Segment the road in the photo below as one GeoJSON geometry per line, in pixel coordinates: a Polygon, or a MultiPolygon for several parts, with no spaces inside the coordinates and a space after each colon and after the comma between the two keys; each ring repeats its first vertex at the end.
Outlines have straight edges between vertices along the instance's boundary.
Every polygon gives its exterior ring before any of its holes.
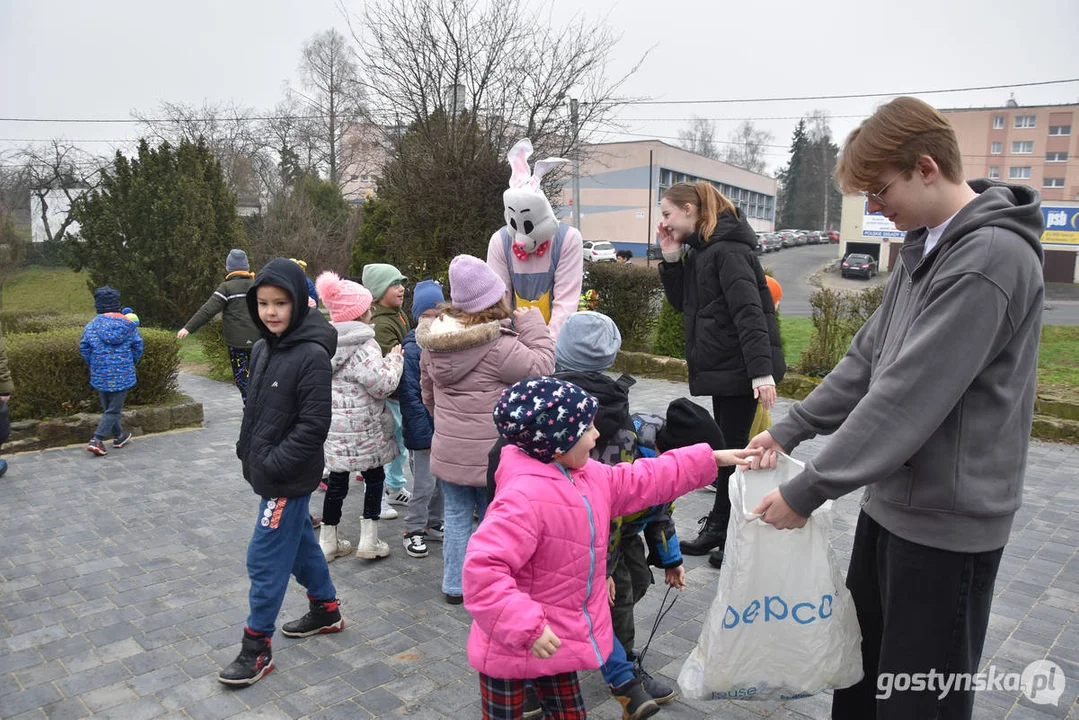
{"type": "MultiPolygon", "coordinates": [[[[823,265],[837,257],[838,245],[816,245],[790,248],[760,256],[762,266],[772,269],[774,276],[783,286],[782,315],[794,317],[811,317],[809,297],[817,288],[809,284],[808,279],[811,274],[820,270],[823,265]]],[[[1044,303],[1043,325],[1079,325],[1079,300],[1049,298],[1044,303]]],[[[840,281],[834,277],[836,286],[841,282],[850,283],[855,281],[840,281]]]]}
{"type": "Polygon", "coordinates": [[[771,268],[774,276],[783,287],[781,309],[783,316],[802,317],[811,317],[811,309],[808,301],[810,294],[818,289],[808,284],[808,277],[819,269],[828,261],[838,256],[838,245],[811,245],[789,248],[759,256],[762,265],[767,268],[771,268]]]}

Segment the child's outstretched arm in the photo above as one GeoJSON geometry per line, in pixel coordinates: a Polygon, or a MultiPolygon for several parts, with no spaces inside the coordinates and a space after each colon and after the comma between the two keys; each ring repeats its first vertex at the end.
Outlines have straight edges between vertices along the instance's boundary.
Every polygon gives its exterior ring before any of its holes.
{"type": "Polygon", "coordinates": [[[656,458],[643,458],[631,464],[624,463],[616,466],[597,466],[610,475],[611,489],[612,515],[623,515],[655,505],[669,502],[691,491],[708,485],[715,479],[717,466],[732,465],[748,465],[748,457],[759,455],[760,451],[755,449],[713,451],[709,445],[702,443],[696,445],[669,451],[656,458]]]}
{"type": "Polygon", "coordinates": [[[538,543],[538,524],[532,504],[520,492],[504,491],[498,494],[481,524],[469,541],[462,573],[464,602],[466,608],[479,627],[494,640],[514,649],[529,650],[544,633],[547,623],[544,607],[518,588],[515,577],[535,551],[538,543]]]}

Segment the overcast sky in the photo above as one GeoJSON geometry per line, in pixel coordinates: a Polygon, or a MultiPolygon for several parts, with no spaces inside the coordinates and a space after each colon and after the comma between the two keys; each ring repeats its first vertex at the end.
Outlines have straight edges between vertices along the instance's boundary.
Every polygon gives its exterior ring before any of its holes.
{"type": "MultiPolygon", "coordinates": [[[[612,53],[611,77],[626,73],[653,44],[657,47],[625,87],[625,94],[657,100],[705,100],[902,92],[1043,81],[1079,77],[1079,3],[1074,0],[909,0],[905,2],[674,0],[553,0],[553,21],[564,22],[583,5],[591,17],[603,16],[623,37],[612,53]]],[[[143,0],[0,0],[0,117],[70,119],[126,119],[133,110],[150,111],[162,100],[195,104],[232,101],[259,109],[271,109],[282,97],[285,83],[297,84],[297,65],[302,42],[329,27],[349,32],[336,0],[189,0],[181,3],[143,0]]],[[[747,116],[775,135],[769,170],[783,164],[796,117],[817,108],[831,112],[833,132],[840,139],[885,97],[855,99],[627,107],[622,114],[631,138],[675,138],[692,114],[716,119],[720,139],[747,116]]],[[[129,123],[71,124],[0,121],[0,150],[58,136],[83,142],[90,151],[111,153],[115,142],[137,138],[138,127],[129,123]]],[[[1019,104],[1079,103],[1079,83],[1013,89],[1019,104]]],[[[939,107],[1002,106],[1009,89],[922,96],[939,107]]],[[[349,12],[361,12],[364,2],[343,0],[349,12]]]]}

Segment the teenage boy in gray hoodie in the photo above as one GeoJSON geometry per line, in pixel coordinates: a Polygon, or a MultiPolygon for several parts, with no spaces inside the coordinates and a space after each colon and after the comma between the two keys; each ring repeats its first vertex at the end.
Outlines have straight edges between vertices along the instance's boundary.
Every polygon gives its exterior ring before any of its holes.
{"type": "Polygon", "coordinates": [[[790,452],[801,442],[819,434],[833,437],[795,478],[764,498],[756,511],[777,528],[797,528],[825,501],[865,487],[847,578],[861,624],[864,680],[833,695],[833,718],[970,718],[975,692],[937,686],[922,691],[888,692],[889,673],[977,673],[989,618],[996,573],[1021,499],[1034,404],[1043,294],[1040,196],[1031,187],[981,180],[964,182],[957,136],[946,118],[921,100],[902,96],[882,106],[849,135],[834,175],[844,192],[865,192],[868,212],[880,212],[907,233],[880,308],[856,335],[846,356],[804,402],[795,403],[787,417],[749,442],[767,451],[759,464],[773,467],[776,452],[790,452]]]}

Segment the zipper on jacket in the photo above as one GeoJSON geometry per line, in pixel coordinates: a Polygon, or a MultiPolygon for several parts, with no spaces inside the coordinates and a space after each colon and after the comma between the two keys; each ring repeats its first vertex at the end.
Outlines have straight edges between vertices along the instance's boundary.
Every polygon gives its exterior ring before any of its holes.
{"type": "MultiPolygon", "coordinates": [[[[585,504],[588,513],[590,532],[589,555],[590,561],[588,578],[586,588],[586,595],[582,610],[588,624],[590,642],[600,665],[603,665],[605,661],[600,652],[594,636],[594,625],[587,606],[592,590],[592,582],[595,566],[595,527],[594,518],[591,506],[587,498],[578,489],[578,493],[585,504]]],[[[575,489],[576,485],[567,469],[558,464],[559,468],[575,489]]]]}

